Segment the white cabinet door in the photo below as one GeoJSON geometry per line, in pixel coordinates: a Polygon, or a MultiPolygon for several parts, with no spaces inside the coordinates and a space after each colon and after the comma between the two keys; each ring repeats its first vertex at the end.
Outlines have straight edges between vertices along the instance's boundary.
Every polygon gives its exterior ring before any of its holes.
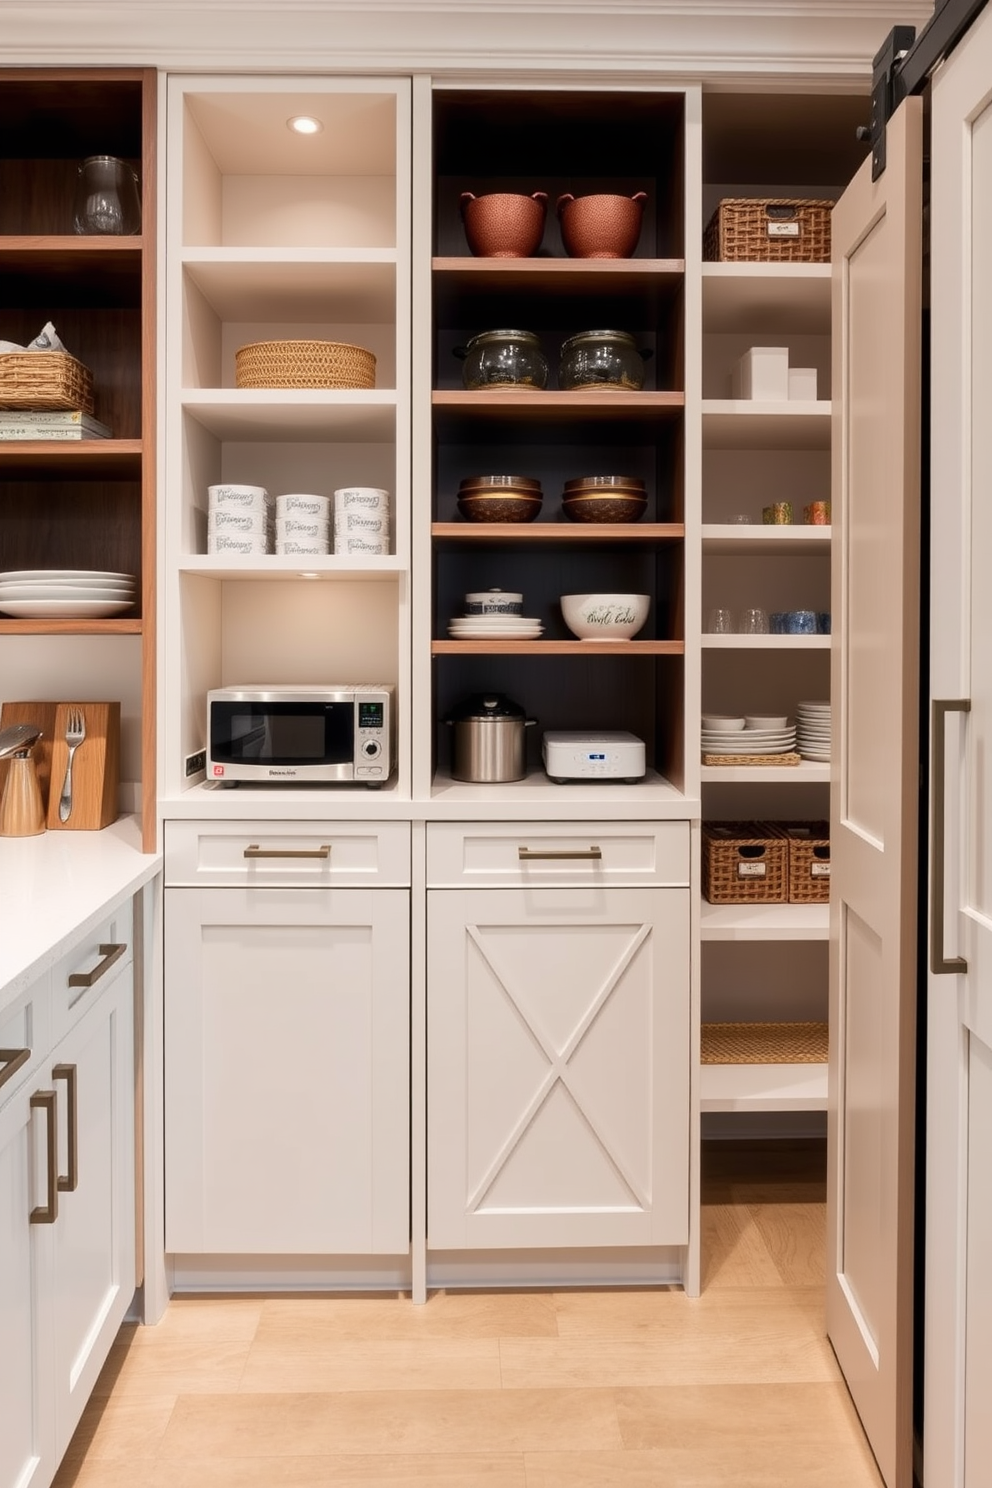
{"type": "Polygon", "coordinates": [[[49,1482],[55,1468],[54,1415],[51,1402],[52,1373],[44,1276],[49,1260],[50,1227],[31,1223],[31,1210],[45,1203],[45,1150],[50,1112],[30,1106],[30,1097],[38,1085],[37,1078],[0,1108],[0,1349],[0,1488],[32,1488],[49,1482]]]}
{"type": "Polygon", "coordinates": [[[831,772],[830,1054],[828,1080],[828,1208],[827,1329],[887,1488],[900,1488],[912,1478],[912,1376],[914,1147],[917,977],[919,613],[920,357],[922,261],[922,103],[909,97],[887,124],[887,168],[876,182],[866,161],[833,211],[833,525],[831,692],[835,749],[831,772]]]}
{"type": "Polygon", "coordinates": [[[409,893],[404,889],[176,889],[165,893],[166,1033],[166,1247],[180,1254],[399,1254],[409,1248],[409,893]]]}
{"type": "Polygon", "coordinates": [[[564,1246],[678,1245],[688,1239],[689,890],[567,888],[535,890],[431,890],[428,896],[428,1241],[433,1249],[564,1246]]]}
{"type": "Polygon", "coordinates": [[[53,1288],[57,1439],[60,1453],[70,1439],[135,1291],[133,975],[130,964],[118,973],[56,1049],[45,1079],[58,1092],[58,1219],[53,1228],[53,1288]]]}
{"type": "Polygon", "coordinates": [[[933,727],[934,840],[931,846],[931,965],[927,999],[926,1337],[924,1467],[927,1482],[951,1488],[985,1488],[992,1472],[992,1182],[992,805],[988,777],[992,730],[992,587],[988,581],[992,553],[992,423],[992,290],[988,270],[992,240],[992,12],[986,9],[934,76],[932,93],[931,212],[932,359],[931,688],[933,727]]]}

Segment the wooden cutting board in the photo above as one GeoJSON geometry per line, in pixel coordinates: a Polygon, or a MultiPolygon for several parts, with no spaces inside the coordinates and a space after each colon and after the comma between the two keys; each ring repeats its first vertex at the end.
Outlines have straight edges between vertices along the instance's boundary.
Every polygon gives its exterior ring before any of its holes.
{"type": "Polygon", "coordinates": [[[59,702],[56,707],[47,812],[48,830],[99,830],[115,821],[118,815],[120,743],[120,702],[59,702]],[[76,750],[72,770],[72,813],[64,822],[59,819],[59,805],[68,757],[68,748],[65,738],[70,710],[81,710],[85,725],[85,739],[76,750]]]}
{"type": "MultiPolygon", "coordinates": [[[[17,724],[34,724],[42,729],[42,736],[33,748],[32,753],[41,792],[43,805],[47,811],[57,706],[56,702],[5,702],[0,707],[0,729],[17,724]]],[[[9,759],[0,762],[0,798],[5,787],[10,765],[9,759]]]]}

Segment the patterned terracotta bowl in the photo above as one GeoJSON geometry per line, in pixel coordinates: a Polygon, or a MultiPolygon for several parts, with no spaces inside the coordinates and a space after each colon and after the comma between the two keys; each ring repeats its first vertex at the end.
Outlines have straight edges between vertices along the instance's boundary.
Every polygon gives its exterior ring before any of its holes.
{"type": "Polygon", "coordinates": [[[569,256],[580,258],[628,258],[634,253],[640,237],[646,193],[638,192],[632,197],[608,194],[593,194],[577,198],[568,193],[558,197],[557,207],[564,247],[569,256]]]}
{"type": "Polygon", "coordinates": [[[501,258],[533,257],[539,247],[543,236],[548,195],[540,191],[530,196],[511,193],[490,193],[477,197],[472,192],[463,192],[460,201],[463,223],[469,248],[474,256],[501,258]]]}

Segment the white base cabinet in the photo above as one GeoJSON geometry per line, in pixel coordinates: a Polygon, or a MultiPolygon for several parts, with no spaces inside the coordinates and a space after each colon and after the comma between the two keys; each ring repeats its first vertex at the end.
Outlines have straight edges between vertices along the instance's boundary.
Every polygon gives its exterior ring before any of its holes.
{"type": "Polygon", "coordinates": [[[0,1289],[0,1485],[4,1488],[45,1488],[74,1431],[135,1291],[133,984],[129,913],[123,912],[40,980],[4,1014],[0,1034],[6,1053],[11,1032],[30,1054],[0,1094],[0,1289]],[[109,944],[122,946],[115,962],[99,952],[109,944]],[[90,986],[69,985],[69,977],[93,978],[90,986]]]}
{"type": "Polygon", "coordinates": [[[428,1243],[432,1250],[680,1245],[688,1241],[689,1093],[689,888],[604,888],[590,881],[586,885],[492,890],[433,889],[428,892],[428,1243]]]}
{"type": "Polygon", "coordinates": [[[409,890],[394,888],[165,888],[166,1028],[166,1249],[175,1254],[349,1255],[406,1253],[409,1241],[409,890]]]}

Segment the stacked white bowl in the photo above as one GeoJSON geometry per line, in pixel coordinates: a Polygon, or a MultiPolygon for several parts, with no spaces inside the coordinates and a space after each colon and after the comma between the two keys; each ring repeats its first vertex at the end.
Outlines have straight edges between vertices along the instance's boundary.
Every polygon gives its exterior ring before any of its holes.
{"type": "Polygon", "coordinates": [[[388,555],[390,551],[390,492],[384,489],[359,486],[339,488],[334,493],[334,550],[336,554],[370,556],[388,555]]]}
{"type": "Polygon", "coordinates": [[[271,506],[268,494],[264,487],[242,484],[225,483],[208,486],[207,554],[228,554],[250,556],[271,552],[271,506]]]}
{"type": "Polygon", "coordinates": [[[330,524],[331,505],[330,498],[316,493],[288,493],[277,495],[275,501],[275,554],[302,556],[326,555],[331,551],[330,524]]]}
{"type": "Polygon", "coordinates": [[[802,757],[817,763],[829,763],[831,756],[832,732],[831,705],[828,700],[800,701],[797,706],[798,730],[798,748],[802,757]]]}

